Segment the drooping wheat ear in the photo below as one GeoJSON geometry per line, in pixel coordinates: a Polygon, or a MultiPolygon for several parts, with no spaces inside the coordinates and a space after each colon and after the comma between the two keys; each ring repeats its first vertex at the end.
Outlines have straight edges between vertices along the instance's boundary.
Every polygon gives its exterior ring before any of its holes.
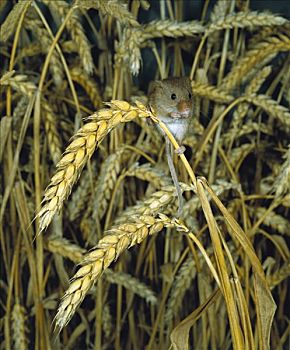
{"type": "MultiPolygon", "coordinates": [[[[167,186],[156,192],[150,195],[150,197],[142,201],[139,201],[135,206],[129,207],[124,211],[120,215],[115,221],[116,224],[127,223],[131,216],[140,215],[158,215],[156,214],[162,211],[163,212],[166,208],[169,212],[170,210],[168,206],[173,203],[176,199],[176,191],[175,186],[167,186]]],[[[186,184],[180,183],[182,191],[190,191],[193,189],[186,184]]]]}
{"type": "Polygon", "coordinates": [[[86,253],[86,250],[77,245],[72,243],[68,240],[64,238],[60,237],[49,237],[49,239],[47,239],[45,243],[47,250],[51,252],[52,253],[58,254],[61,256],[69,259],[75,263],[79,263],[83,258],[85,253],[86,253]]]}
{"type": "Polygon", "coordinates": [[[44,194],[43,205],[38,215],[40,219],[40,232],[44,230],[50,223],[55,213],[62,208],[64,200],[68,197],[71,192],[72,187],[79,177],[83,168],[87,161],[92,155],[96,147],[111,130],[121,123],[129,122],[136,117],[146,117],[151,116],[151,112],[147,110],[145,106],[140,103],[135,107],[124,101],[112,101],[109,105],[111,109],[103,109],[97,112],[87,119],[92,120],[86,124],[74,135],[73,140],[66,149],[63,156],[57,165],[57,172],[52,178],[44,194]]]}
{"type": "MultiPolygon", "coordinates": [[[[0,32],[1,40],[1,41],[6,42],[7,40],[13,33],[16,29],[19,19],[22,13],[26,11],[31,4],[33,0],[26,0],[28,1],[19,2],[15,4],[13,8],[6,17],[5,21],[4,22],[1,26],[0,32]]],[[[5,6],[5,1],[4,4],[5,6]]]]}
{"type": "Polygon", "coordinates": [[[48,146],[52,159],[55,164],[60,160],[62,152],[61,151],[61,141],[60,136],[58,132],[56,117],[53,111],[48,102],[44,97],[42,100],[42,105],[44,113],[44,124],[48,142],[48,146]]]}
{"type": "Polygon", "coordinates": [[[284,90],[283,95],[288,103],[289,109],[290,107],[290,65],[288,65],[288,67],[285,71],[285,73],[282,78],[283,86],[284,86],[284,90]]]}
{"type": "Polygon", "coordinates": [[[286,152],[284,156],[285,160],[281,167],[279,174],[275,181],[273,185],[273,189],[275,192],[276,196],[280,196],[287,193],[289,191],[290,187],[290,144],[288,145],[288,149],[286,152]]]}
{"type": "MultiPolygon", "coordinates": [[[[220,179],[216,181],[216,183],[211,186],[212,190],[216,193],[217,196],[220,196],[225,192],[229,190],[238,190],[240,189],[240,185],[233,182],[230,182],[220,179]]],[[[201,203],[198,197],[194,196],[194,197],[189,200],[189,201],[185,203],[183,213],[183,217],[186,218],[194,215],[197,209],[201,208],[201,203]]]]}
{"type": "Polygon", "coordinates": [[[140,48],[146,46],[146,42],[153,38],[165,37],[176,38],[184,36],[192,36],[196,34],[204,32],[204,28],[200,22],[196,21],[184,22],[180,22],[166,20],[154,21],[146,25],[134,28],[129,28],[125,31],[122,39],[117,49],[116,60],[119,65],[123,61],[129,65],[131,71],[135,76],[139,72],[141,64],[141,55],[140,48]]]}
{"type": "Polygon", "coordinates": [[[78,0],[76,3],[77,6],[81,8],[86,9],[94,8],[100,11],[102,15],[107,15],[111,16],[122,23],[133,26],[138,26],[139,24],[134,17],[132,13],[128,11],[126,5],[119,2],[115,0],[78,0]]]}
{"type": "Polygon", "coordinates": [[[267,281],[271,289],[275,288],[278,285],[284,280],[290,276],[290,259],[288,259],[283,265],[280,269],[273,274],[269,276],[267,276],[267,281]]]}
{"type": "MultiPolygon", "coordinates": [[[[234,111],[232,123],[232,128],[229,132],[229,133],[224,135],[224,139],[230,141],[228,140],[232,140],[237,137],[236,136],[236,130],[238,130],[239,126],[239,125],[243,123],[243,120],[247,113],[249,109],[249,104],[245,102],[243,102],[238,105],[236,110],[234,111]]],[[[245,90],[245,95],[250,95],[254,93],[257,93],[260,88],[264,82],[271,72],[271,67],[267,66],[257,73],[257,74],[250,82],[247,86],[245,90]]]]}
{"type": "MultiPolygon", "coordinates": [[[[16,142],[18,140],[21,124],[23,117],[25,114],[29,100],[27,96],[22,96],[17,103],[13,111],[12,126],[13,134],[13,138],[16,142]]],[[[4,148],[3,146],[2,150],[0,146],[0,155],[4,148]]],[[[3,138],[3,133],[2,136],[3,138]]],[[[1,155],[0,158],[1,160],[1,155]]]]}
{"type": "Polygon", "coordinates": [[[16,75],[12,76],[12,74],[7,73],[2,77],[0,81],[1,85],[6,85],[6,86],[10,85],[13,89],[28,97],[31,97],[34,92],[36,91],[36,87],[34,83],[28,81],[28,77],[25,75],[16,75]]]}
{"type": "Polygon", "coordinates": [[[142,216],[138,218],[133,217],[129,223],[119,225],[114,227],[107,232],[108,234],[103,237],[92,251],[88,253],[82,262],[82,266],[73,277],[73,280],[63,297],[55,318],[57,328],[62,329],[70,320],[87,293],[105,270],[111,263],[117,259],[122,252],[136,244],[140,244],[145,239],[149,236],[160,231],[165,227],[172,227],[172,222],[168,217],[162,216],[158,218],[151,216],[142,216]]]}
{"type": "MultiPolygon", "coordinates": [[[[73,13],[65,25],[70,33],[73,40],[76,43],[78,50],[82,63],[83,68],[87,74],[92,74],[94,66],[89,42],[81,24],[80,11],[76,8],[73,13]]],[[[55,1],[44,0],[43,2],[53,11],[60,14],[63,20],[65,18],[68,12],[71,5],[66,2],[61,0],[55,1]]]]}
{"type": "Polygon", "coordinates": [[[28,329],[27,325],[28,325],[27,319],[26,312],[24,307],[18,303],[17,303],[13,305],[12,316],[12,325],[11,327],[13,331],[12,337],[14,345],[14,349],[20,350],[24,350],[28,349],[29,341],[28,334],[28,329]]]}
{"type": "MultiPolygon", "coordinates": [[[[269,212],[268,212],[263,221],[263,224],[268,226],[279,232],[279,233],[283,235],[287,234],[287,233],[289,229],[289,220],[278,214],[277,214],[273,211],[269,212]]],[[[249,212],[257,218],[259,219],[264,216],[264,215],[267,210],[268,209],[261,207],[259,207],[252,210],[250,208],[249,212]]]]}
{"type": "Polygon", "coordinates": [[[205,29],[201,22],[197,21],[180,22],[168,20],[156,20],[158,21],[153,21],[141,27],[135,29],[135,35],[140,36],[140,43],[153,38],[168,37],[172,38],[176,38],[184,36],[192,36],[196,34],[203,33],[205,29]]]}
{"type": "MultiPolygon", "coordinates": [[[[25,18],[24,25],[26,28],[30,29],[35,38],[40,44],[43,52],[47,53],[52,43],[52,40],[48,32],[44,27],[42,21],[36,18],[31,18],[31,15],[25,18]]],[[[52,54],[50,59],[49,70],[52,76],[54,82],[57,87],[60,87],[63,83],[64,79],[64,75],[63,66],[58,53],[55,49],[52,54]]]]}
{"type": "MultiPolygon", "coordinates": [[[[226,0],[220,0],[215,3],[215,4],[212,11],[210,13],[210,23],[216,23],[222,19],[226,16],[229,10],[230,6],[230,2],[226,0]]],[[[208,44],[212,45],[216,45],[220,42],[219,38],[221,34],[221,31],[215,31],[207,38],[208,44]]]]}
{"type": "Polygon", "coordinates": [[[253,132],[259,132],[264,133],[269,135],[273,134],[271,125],[266,124],[262,123],[256,123],[251,121],[247,123],[238,128],[235,129],[235,132],[233,136],[233,129],[232,129],[227,133],[223,135],[222,140],[223,143],[228,144],[230,140],[234,139],[236,140],[246,135],[248,135],[253,132]]]}
{"type": "Polygon", "coordinates": [[[106,339],[109,339],[113,329],[113,323],[109,305],[107,302],[104,306],[103,304],[102,313],[102,328],[104,332],[104,335],[106,339]]]}
{"type": "Polygon", "coordinates": [[[139,179],[147,181],[151,184],[157,189],[170,185],[172,180],[167,176],[165,174],[162,170],[157,168],[158,167],[152,167],[149,163],[138,166],[140,165],[134,166],[126,172],[126,176],[133,176],[138,178],[139,179]]]}
{"type": "Polygon", "coordinates": [[[264,41],[259,43],[249,51],[246,54],[243,58],[238,61],[231,71],[224,79],[220,87],[221,89],[226,91],[230,91],[247,79],[249,74],[254,69],[259,69],[261,61],[264,65],[268,59],[272,59],[278,52],[289,51],[290,49],[290,38],[284,35],[280,35],[277,37],[269,37],[264,41]]]}
{"type": "Polygon", "coordinates": [[[146,300],[147,303],[155,304],[157,303],[157,299],[155,294],[150,287],[149,287],[145,284],[141,282],[136,278],[126,273],[120,272],[116,272],[110,269],[106,269],[104,273],[105,277],[108,282],[122,286],[135,294],[146,300]]]}
{"type": "Polygon", "coordinates": [[[211,23],[205,33],[207,35],[209,35],[216,31],[225,29],[240,28],[248,28],[253,29],[254,27],[267,26],[280,26],[286,23],[287,20],[280,16],[275,15],[269,12],[264,12],[249,11],[245,12],[241,12],[233,14],[230,14],[220,19],[213,23],[211,23]]]}
{"type": "Polygon", "coordinates": [[[219,103],[229,103],[233,101],[234,97],[230,95],[218,88],[217,87],[206,84],[201,83],[194,81],[191,82],[192,91],[193,95],[209,99],[219,103]]]}
{"type": "Polygon", "coordinates": [[[168,328],[170,328],[174,317],[180,309],[185,294],[192,284],[192,280],[196,277],[196,265],[195,261],[191,255],[190,255],[182,265],[180,268],[178,273],[174,279],[171,290],[169,298],[166,306],[165,317],[165,323],[168,328]]]}
{"type": "MultiPolygon", "coordinates": [[[[91,189],[94,184],[95,176],[93,179],[93,185],[90,179],[90,172],[86,170],[81,177],[78,186],[72,194],[70,200],[67,205],[69,220],[73,221],[79,218],[86,210],[87,204],[92,196],[92,192],[91,189]]],[[[91,161],[92,170],[92,174],[97,174],[97,165],[95,161],[91,161]]]]}
{"type": "Polygon", "coordinates": [[[237,172],[244,159],[255,149],[255,145],[252,143],[246,143],[238,147],[233,148],[228,156],[228,160],[235,172],[237,172]]]}
{"type": "Polygon", "coordinates": [[[102,218],[106,211],[114,188],[119,174],[121,170],[121,165],[126,158],[126,155],[128,155],[128,152],[125,147],[122,147],[106,158],[102,165],[96,188],[94,199],[92,203],[92,217],[97,220],[102,218]]]}
{"type": "Polygon", "coordinates": [[[246,101],[255,105],[256,106],[260,107],[270,115],[276,118],[283,124],[287,126],[290,126],[290,111],[285,107],[281,105],[276,101],[265,95],[258,95],[254,94],[246,97],[246,101]]]}
{"type": "Polygon", "coordinates": [[[220,0],[216,2],[211,12],[210,13],[210,21],[211,23],[215,23],[217,22],[226,16],[230,3],[226,0],[220,0]]]}
{"type": "Polygon", "coordinates": [[[88,95],[95,108],[99,108],[102,102],[102,99],[99,92],[96,81],[91,78],[87,75],[80,69],[76,67],[70,71],[70,72],[72,80],[76,81],[76,82],[82,86],[88,95]]]}
{"type": "MultiPolygon", "coordinates": [[[[137,295],[146,300],[147,303],[156,304],[157,300],[154,292],[145,284],[141,282],[136,278],[126,273],[120,272],[116,272],[110,269],[105,269],[105,277],[108,282],[122,286],[137,295]]],[[[75,264],[79,264],[84,258],[87,251],[79,246],[70,242],[66,239],[61,237],[50,237],[45,242],[46,247],[51,253],[58,254],[63,257],[69,259],[75,263],[75,264]]]]}

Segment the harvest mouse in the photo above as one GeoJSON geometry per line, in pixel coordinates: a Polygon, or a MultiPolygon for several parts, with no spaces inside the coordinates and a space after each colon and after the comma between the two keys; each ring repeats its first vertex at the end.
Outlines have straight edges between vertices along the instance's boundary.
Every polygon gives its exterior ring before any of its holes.
{"type": "MultiPolygon", "coordinates": [[[[154,110],[158,118],[165,123],[170,131],[179,143],[181,143],[186,135],[193,112],[193,104],[190,79],[186,77],[182,77],[178,78],[170,78],[160,81],[155,81],[150,83],[148,93],[148,103],[154,110]]],[[[179,202],[178,216],[180,216],[182,211],[182,195],[179,183],[177,177],[172,158],[172,145],[165,135],[166,147],[166,154],[171,175],[176,188],[179,202]]],[[[179,151],[183,152],[181,147],[179,151]]],[[[160,129],[163,134],[165,133],[160,129]]]]}

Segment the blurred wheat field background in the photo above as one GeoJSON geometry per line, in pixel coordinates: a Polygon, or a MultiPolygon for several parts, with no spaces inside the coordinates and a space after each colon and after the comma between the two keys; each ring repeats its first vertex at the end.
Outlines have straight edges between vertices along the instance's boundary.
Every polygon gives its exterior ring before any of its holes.
{"type": "Polygon", "coordinates": [[[290,33],[289,13],[275,13],[265,9],[260,1],[258,12],[250,0],[214,1],[83,0],[65,1],[58,0],[24,1],[0,0],[1,33],[0,206],[1,271],[0,286],[0,349],[264,349],[290,349],[290,338],[288,278],[290,274],[289,236],[290,232],[290,33]],[[176,217],[178,203],[166,160],[164,138],[156,127],[158,123],[175,148],[180,146],[147,105],[147,88],[150,80],[183,75],[191,77],[194,102],[194,115],[185,142],[186,152],[174,159],[185,202],[181,218],[176,217]]]}

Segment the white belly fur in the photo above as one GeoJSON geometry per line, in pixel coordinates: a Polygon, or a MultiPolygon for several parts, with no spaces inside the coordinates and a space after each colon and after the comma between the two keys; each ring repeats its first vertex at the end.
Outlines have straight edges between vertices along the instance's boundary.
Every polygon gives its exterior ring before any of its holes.
{"type": "Polygon", "coordinates": [[[180,144],[185,136],[188,126],[189,120],[187,119],[173,119],[172,121],[172,118],[160,118],[166,125],[170,131],[180,144]]]}

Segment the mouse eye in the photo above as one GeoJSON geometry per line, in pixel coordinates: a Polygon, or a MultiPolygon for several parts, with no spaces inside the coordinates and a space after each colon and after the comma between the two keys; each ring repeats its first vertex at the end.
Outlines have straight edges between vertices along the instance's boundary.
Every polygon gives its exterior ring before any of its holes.
{"type": "Polygon", "coordinates": [[[172,95],[171,93],[171,99],[174,100],[175,100],[177,96],[175,96],[177,95],[173,93],[172,95]]]}
{"type": "Polygon", "coordinates": [[[192,97],[192,94],[190,92],[188,95],[189,99],[193,98],[192,97]]]}

